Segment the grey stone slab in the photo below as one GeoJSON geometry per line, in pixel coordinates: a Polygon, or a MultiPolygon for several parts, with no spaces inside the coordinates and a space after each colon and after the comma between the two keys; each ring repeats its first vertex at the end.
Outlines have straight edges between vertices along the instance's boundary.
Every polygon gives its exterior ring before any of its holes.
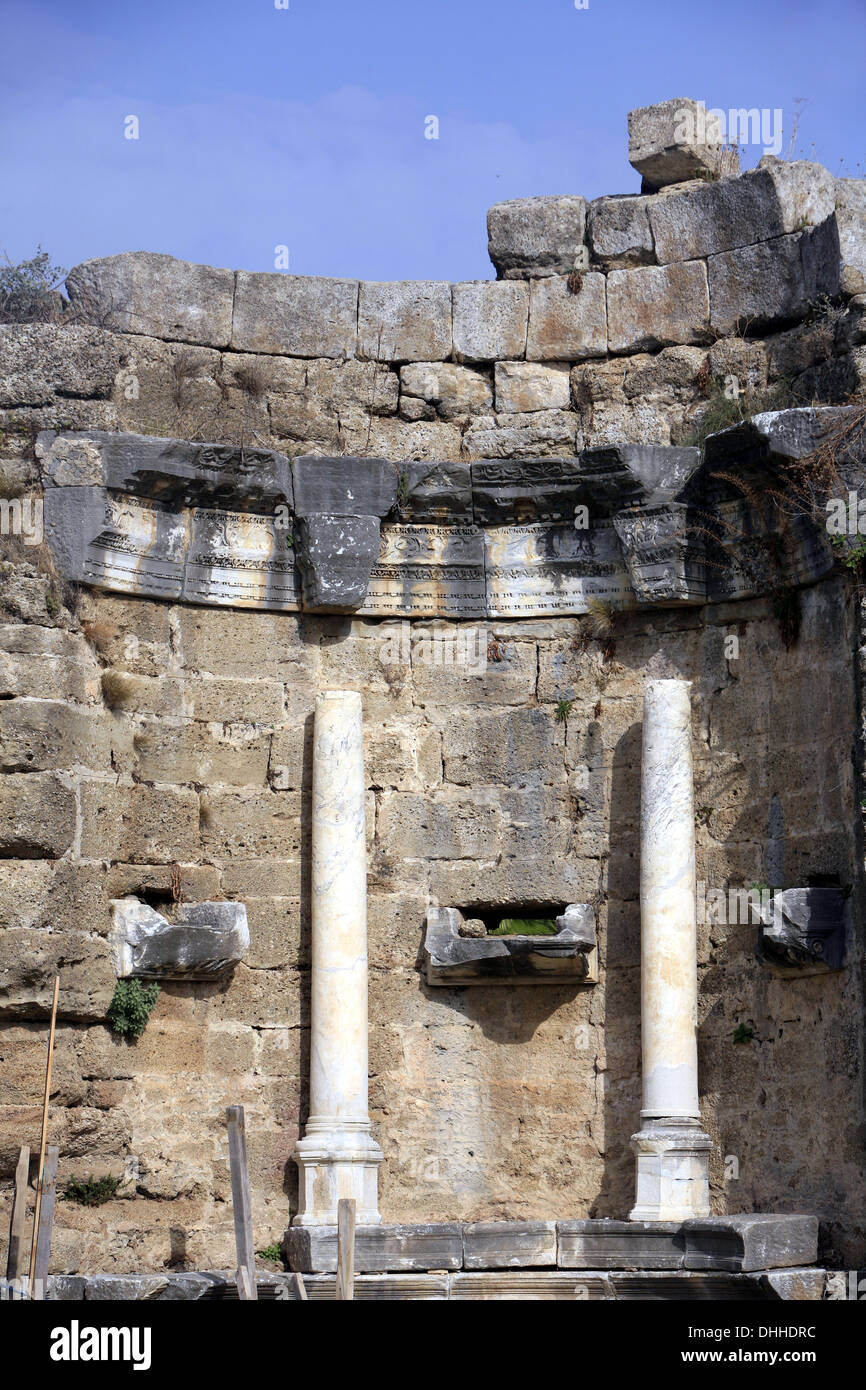
{"type": "Polygon", "coordinates": [[[488,247],[489,254],[500,278],[528,278],[535,274],[567,273],[580,261],[584,243],[587,203],[583,197],[572,195],[535,197],[505,201],[492,206],[487,213],[488,247]]]}
{"type": "Polygon", "coordinates": [[[813,971],[817,968],[833,971],[842,969],[845,947],[847,901],[841,889],[830,887],[794,888],[774,891],[771,899],[763,904],[756,951],[759,960],[781,967],[813,971]]]}
{"type": "MultiPolygon", "coordinates": [[[[418,617],[483,618],[486,614],[485,552],[483,532],[473,525],[445,525],[388,524],[383,526],[378,559],[371,568],[365,599],[358,611],[361,615],[418,617]]],[[[408,660],[408,652],[394,659],[408,660]]],[[[486,660],[486,640],[483,654],[486,660]]]]}
{"type": "Polygon", "coordinates": [[[338,358],[356,355],[357,342],[359,281],[355,280],[237,271],[231,344],[234,350],[312,358],[338,358]]]}
{"type": "Polygon", "coordinates": [[[523,1222],[467,1223],[463,1232],[464,1268],[468,1270],[479,1270],[521,1267],[525,1268],[555,1266],[557,1262],[556,1222],[523,1222]]]}
{"type": "Polygon", "coordinates": [[[411,461],[401,467],[404,480],[400,488],[402,519],[408,522],[464,524],[473,522],[473,509],[470,464],[461,462],[419,462],[411,461]]]}
{"type": "MultiPolygon", "coordinates": [[[[614,354],[652,351],[667,346],[700,343],[707,341],[710,323],[710,304],[706,266],[701,260],[665,266],[643,266],[632,269],[612,270],[607,277],[608,332],[610,352],[614,354]]],[[[733,281],[731,277],[724,282],[730,296],[736,297],[733,281]]]]}
{"type": "Polygon", "coordinates": [[[212,980],[224,974],[242,959],[249,949],[250,938],[245,904],[235,902],[220,902],[178,905],[172,918],[168,919],[133,896],[110,902],[111,918],[109,943],[115,974],[120,978],[134,977],[154,979],[212,980]]]}
{"type": "Polygon", "coordinates": [[[837,179],[835,214],[839,235],[842,260],[842,290],[847,294],[862,294],[866,289],[866,179],[837,179]]]}
{"type": "Polygon", "coordinates": [[[682,1268],[684,1256],[684,1243],[679,1222],[656,1222],[585,1219],[557,1222],[558,1253],[557,1262],[561,1268],[620,1270],[662,1270],[682,1268]]]}
{"type": "Polygon", "coordinates": [[[302,577],[304,607],[320,611],[342,611],[358,609],[365,601],[372,570],[380,552],[380,521],[378,516],[362,515],[335,515],[314,513],[299,518],[295,530],[297,561],[302,577]]]}
{"type": "Polygon", "coordinates": [[[544,458],[540,459],[482,459],[471,463],[471,478],[475,524],[486,526],[498,526],[540,521],[573,521],[576,507],[588,501],[587,489],[576,460],[571,458],[544,458]]]}
{"type": "Polygon", "coordinates": [[[463,936],[460,931],[464,915],[456,908],[428,908],[424,945],[424,963],[428,985],[487,985],[499,982],[533,985],[571,981],[591,984],[597,980],[596,939],[594,917],[588,904],[571,904],[557,921],[558,931],[555,936],[463,936]]]}
{"type": "Polygon", "coordinates": [[[837,464],[861,463],[866,455],[866,432],[850,429],[845,439],[846,428],[856,424],[859,411],[857,406],[809,406],[755,414],[749,420],[707,437],[705,444],[706,472],[711,473],[719,469],[740,468],[768,461],[806,458],[822,445],[838,439],[833,448],[837,464]]]}
{"type": "Polygon", "coordinates": [[[40,436],[43,476],[47,485],[62,486],[92,484],[177,506],[235,506],[268,513],[281,503],[291,507],[293,498],[290,461],[285,455],[269,450],[214,443],[200,443],[111,431],[84,431],[40,436]]]}
{"type": "Polygon", "coordinates": [[[84,1299],[87,1280],[85,1276],[77,1275],[50,1275],[47,1281],[47,1299],[54,1302],[65,1301],[80,1301],[84,1299]]]}
{"type": "Polygon", "coordinates": [[[397,498],[399,473],[397,465],[382,459],[304,455],[293,459],[294,508],[299,517],[320,513],[338,516],[385,516],[392,508],[397,498]]]}
{"type": "MultiPolygon", "coordinates": [[[[461,1268],[463,1257],[463,1228],[460,1222],[356,1227],[355,1266],[357,1273],[377,1273],[389,1271],[457,1270],[461,1268]]],[[[292,1227],[287,1228],[283,1240],[283,1250],[290,1269],[303,1273],[335,1271],[337,1266],[337,1227],[292,1227]]]]}
{"type": "MultiPolygon", "coordinates": [[[[354,1295],[355,1301],[446,1301],[449,1296],[451,1274],[406,1274],[391,1273],[387,1274],[355,1275],[354,1295]]],[[[334,1275],[305,1275],[304,1280],[308,1301],[334,1302],[337,1279],[334,1275]]],[[[299,1297],[291,1284],[287,1296],[294,1299],[299,1297]]]]}
{"type": "Polygon", "coordinates": [[[450,1298],[455,1301],[597,1301],[611,1299],[616,1296],[609,1276],[604,1272],[578,1272],[522,1270],[504,1270],[500,1271],[456,1273],[450,1276],[450,1298]]]}
{"type": "Polygon", "coordinates": [[[660,505],[676,499],[700,466],[701,454],[698,448],[633,444],[594,446],[580,455],[579,469],[592,501],[592,515],[612,515],[624,508],[642,505],[660,505]]]}
{"type": "Polygon", "coordinates": [[[126,252],[114,256],[87,261],[74,267],[66,276],[66,287],[77,318],[114,331],[221,348],[230,343],[235,272],[183,261],[167,255],[147,252],[126,252]]]}
{"type": "Polygon", "coordinates": [[[86,1277],[84,1297],[88,1301],[181,1301],[218,1298],[223,1292],[227,1281],[225,1275],[217,1273],[196,1273],[156,1275],[94,1275],[86,1277]]]}
{"type": "Polygon", "coordinates": [[[525,356],[529,309],[529,286],[516,281],[475,281],[454,284],[452,288],[454,354],[458,362],[479,362],[521,358],[525,356]]]}
{"type": "Polygon", "coordinates": [[[605,276],[595,271],[583,271],[574,278],[555,276],[533,281],[530,292],[530,306],[526,353],[527,361],[577,362],[606,355],[608,344],[605,276]]]}
{"type": "Polygon", "coordinates": [[[768,1272],[762,1276],[761,1281],[774,1297],[784,1301],[822,1301],[826,1295],[827,1287],[827,1271],[813,1268],[795,1268],[782,1271],[768,1272]]]}
{"type": "Polygon", "coordinates": [[[685,1246],[684,1266],[688,1271],[709,1269],[740,1272],[760,1271],[796,1266],[813,1266],[817,1260],[818,1220],[815,1216],[794,1214],[750,1214],[721,1217],[695,1218],[682,1223],[685,1246]]]}
{"type": "Polygon", "coordinates": [[[450,357],[452,349],[452,303],[450,283],[438,281],[362,282],[359,287],[359,356],[380,361],[418,362],[429,361],[437,362],[450,357]]]}

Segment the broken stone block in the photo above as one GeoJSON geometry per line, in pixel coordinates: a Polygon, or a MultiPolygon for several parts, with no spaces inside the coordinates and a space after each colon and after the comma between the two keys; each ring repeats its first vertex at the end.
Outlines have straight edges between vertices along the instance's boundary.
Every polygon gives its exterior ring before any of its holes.
{"type": "Polygon", "coordinates": [[[237,271],[231,344],[235,350],[315,358],[336,358],[356,355],[357,342],[359,281],[355,280],[237,271]]]}
{"type": "Polygon", "coordinates": [[[452,349],[452,316],[451,287],[448,282],[422,281],[397,281],[393,282],[360,282],[358,331],[360,356],[380,361],[437,361],[450,357],[452,349]]]}
{"type": "Polygon", "coordinates": [[[458,362],[490,361],[525,357],[529,306],[529,286],[516,281],[473,281],[453,284],[453,349],[458,362]]]}
{"type": "Polygon", "coordinates": [[[709,257],[707,263],[711,324],[716,333],[725,336],[744,331],[753,334],[802,319],[813,306],[824,297],[832,298],[839,293],[841,272],[839,238],[835,219],[831,218],[814,228],[793,233],[709,257]]]}
{"type": "Polygon", "coordinates": [[[607,347],[607,330],[605,277],[597,272],[577,272],[574,277],[550,277],[535,281],[531,284],[529,323],[526,351],[526,359],[537,361],[577,361],[606,355],[607,347]]]}
{"type": "Polygon", "coordinates": [[[115,334],[90,325],[32,324],[0,324],[0,408],[51,405],[56,395],[109,398],[120,366],[121,346],[115,334]]]}
{"type": "Polygon", "coordinates": [[[3,776],[0,780],[0,857],[10,859],[60,859],[71,846],[75,835],[76,813],[76,795],[54,773],[23,773],[3,776]]]}
{"type": "Polygon", "coordinates": [[[715,177],[731,176],[739,171],[739,158],[735,151],[724,149],[722,134],[715,117],[699,102],[686,98],[676,98],[665,102],[636,109],[628,113],[629,162],[642,176],[648,188],[658,188],[704,175],[715,177]]]}
{"type": "Polygon", "coordinates": [[[146,252],[126,252],[114,256],[87,261],[71,269],[65,281],[74,313],[83,320],[111,330],[219,348],[230,345],[235,272],[191,263],[162,254],[146,252]]]}
{"type": "Polygon", "coordinates": [[[818,1222],[815,1216],[786,1214],[750,1214],[689,1219],[683,1223],[682,1231],[685,1242],[684,1268],[692,1270],[709,1269],[743,1272],[812,1265],[817,1261],[818,1222]]]}
{"type": "Polygon", "coordinates": [[[469,463],[449,462],[438,463],[409,462],[405,466],[405,498],[400,512],[409,521],[426,523],[447,522],[452,523],[471,523],[473,519],[471,480],[471,469],[469,463]]]}
{"type": "Polygon", "coordinates": [[[488,378],[480,372],[450,362],[432,363],[410,363],[400,368],[400,388],[402,397],[417,398],[436,407],[437,413],[444,419],[453,419],[481,413],[492,408],[493,392],[488,378]]]}
{"type": "Polygon", "coordinates": [[[769,964],[800,971],[807,969],[841,970],[844,958],[846,901],[840,888],[829,887],[777,889],[762,908],[756,953],[759,960],[769,964]]]}
{"type": "Polygon", "coordinates": [[[118,978],[209,980],[219,977],[240,961],[249,949],[250,939],[245,904],[235,902],[178,904],[170,920],[135,897],[131,896],[110,901],[111,923],[108,941],[115,973],[118,978]]]}
{"type": "Polygon", "coordinates": [[[474,516],[477,524],[484,526],[500,526],[545,520],[573,522],[576,506],[586,500],[586,489],[574,459],[548,458],[534,460],[504,458],[495,460],[479,459],[471,465],[474,516]]]}
{"type": "Polygon", "coordinates": [[[624,508],[661,505],[678,497],[688,481],[700,466],[701,454],[698,448],[631,444],[592,447],[584,451],[580,460],[580,473],[591,489],[594,511],[604,515],[612,515],[624,508]]]}
{"type": "Polygon", "coordinates": [[[569,365],[546,366],[533,362],[497,362],[495,368],[496,408],[498,412],[529,412],[552,409],[567,409],[570,405],[569,365]]]}
{"type": "Polygon", "coordinates": [[[590,203],[588,217],[588,240],[592,259],[609,268],[630,268],[635,266],[655,263],[654,245],[648,214],[651,198],[635,195],[620,195],[599,198],[590,203]]]}
{"type": "Polygon", "coordinates": [[[396,500],[398,483],[398,469],[393,463],[382,459],[304,455],[291,460],[294,489],[294,510],[300,517],[317,513],[348,516],[385,516],[396,500]]]}
{"type": "Polygon", "coordinates": [[[587,984],[597,981],[595,922],[592,910],[587,904],[571,904],[557,920],[558,933],[550,936],[526,935],[467,937],[461,933],[464,915],[456,908],[428,907],[424,947],[425,972],[428,985],[460,985],[489,984],[501,981],[531,985],[553,982],[577,981],[587,984]]]}
{"type": "Polygon", "coordinates": [[[649,218],[658,264],[694,260],[820,225],[833,215],[835,203],[835,180],[821,165],[801,161],[793,163],[766,156],[757,168],[737,178],[716,183],[695,184],[649,200],[649,218]]]}
{"type": "Polygon", "coordinates": [[[706,267],[701,260],[661,267],[650,266],[611,271],[607,278],[609,352],[613,354],[654,350],[660,347],[701,342],[706,339],[709,327],[710,311],[706,267]]]}
{"type": "Polygon", "coordinates": [[[567,195],[535,197],[505,201],[490,208],[487,217],[489,255],[500,278],[530,278],[534,276],[567,273],[579,263],[584,249],[587,203],[582,196],[567,195]]]}
{"type": "Polygon", "coordinates": [[[621,511],[614,519],[613,524],[622,547],[634,593],[639,604],[689,603],[704,604],[707,600],[707,570],[705,548],[702,535],[702,518],[681,503],[664,503],[657,506],[637,507],[621,511]]]}
{"type": "Polygon", "coordinates": [[[380,521],[379,516],[314,514],[298,518],[295,535],[297,562],[302,575],[304,604],[308,608],[324,611],[337,611],[361,607],[365,601],[372,568],[380,556],[380,521]]]}
{"type": "Polygon", "coordinates": [[[851,295],[862,294],[866,289],[866,179],[837,179],[835,212],[839,235],[842,261],[841,286],[844,293],[851,295]]]}

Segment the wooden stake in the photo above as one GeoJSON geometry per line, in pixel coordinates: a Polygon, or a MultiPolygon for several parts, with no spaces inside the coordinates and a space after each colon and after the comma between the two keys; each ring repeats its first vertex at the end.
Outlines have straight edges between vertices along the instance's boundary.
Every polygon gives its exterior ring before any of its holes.
{"type": "Polygon", "coordinates": [[[23,1249],[27,1215],[27,1196],[30,1150],[28,1145],[20,1149],[15,1175],[14,1195],[10,1223],[9,1241],[6,1270],[6,1279],[10,1284],[19,1278],[23,1261],[23,1249]]]}
{"type": "Polygon", "coordinates": [[[43,1169],[47,1136],[48,1112],[53,1055],[60,980],[57,976],[54,984],[44,1096],[36,1198],[29,1270],[29,1279],[32,1292],[36,1255],[37,1236],[43,1185],[43,1169]]]}
{"type": "Polygon", "coordinates": [[[241,1105],[227,1108],[232,1194],[237,1256],[236,1280],[239,1299],[243,1301],[257,1301],[257,1288],[251,1216],[251,1206],[245,1130],[244,1110],[241,1105]]]}
{"type": "Polygon", "coordinates": [[[337,1261],[336,1297],[339,1300],[354,1300],[355,1234],[356,1200],[343,1198],[338,1200],[337,1261]]]}
{"type": "Polygon", "coordinates": [[[296,1272],[294,1276],[295,1285],[299,1300],[304,1301],[309,1301],[304,1282],[303,1277],[300,1273],[296,1272]]]}
{"type": "Polygon", "coordinates": [[[58,1146],[48,1146],[44,1172],[42,1198],[36,1235],[36,1248],[35,1273],[31,1285],[31,1299],[44,1301],[49,1269],[51,1237],[56,1193],[56,1185],[59,1151],[58,1146]]]}

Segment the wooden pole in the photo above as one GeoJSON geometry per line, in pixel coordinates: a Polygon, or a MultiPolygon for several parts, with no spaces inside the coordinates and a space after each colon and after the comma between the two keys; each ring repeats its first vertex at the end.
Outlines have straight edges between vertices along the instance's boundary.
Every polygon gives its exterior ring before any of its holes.
{"type": "Polygon", "coordinates": [[[39,1163],[37,1177],[37,1186],[29,1271],[29,1279],[32,1291],[36,1254],[37,1234],[42,1196],[43,1178],[43,1168],[47,1136],[48,1112],[53,1055],[60,980],[59,976],[55,977],[49,1037],[49,1041],[44,1094],[39,1163]]]}
{"type": "Polygon", "coordinates": [[[251,1214],[251,1205],[246,1143],[244,1110],[242,1106],[231,1106],[227,1110],[232,1193],[237,1259],[236,1281],[239,1299],[243,1301],[257,1301],[257,1288],[251,1214]]]}
{"type": "Polygon", "coordinates": [[[48,1146],[44,1172],[43,1193],[36,1236],[35,1274],[31,1286],[31,1299],[44,1300],[49,1268],[51,1238],[56,1192],[56,1185],[59,1151],[58,1146],[48,1146]]]}
{"type": "Polygon", "coordinates": [[[354,1300],[355,1238],[356,1200],[343,1198],[338,1200],[337,1261],[336,1298],[340,1300],[354,1300]]]}
{"type": "Polygon", "coordinates": [[[27,1216],[27,1196],[30,1150],[28,1145],[20,1149],[15,1175],[14,1195],[11,1216],[6,1271],[7,1282],[11,1284],[20,1278],[27,1216]]]}
{"type": "Polygon", "coordinates": [[[302,1301],[308,1301],[308,1297],[304,1283],[303,1276],[297,1272],[294,1275],[294,1280],[298,1299],[302,1301]]]}

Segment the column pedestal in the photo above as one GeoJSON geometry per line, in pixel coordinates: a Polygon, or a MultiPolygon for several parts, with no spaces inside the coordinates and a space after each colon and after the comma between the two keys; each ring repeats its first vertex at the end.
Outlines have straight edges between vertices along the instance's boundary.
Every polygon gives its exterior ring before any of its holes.
{"type": "Polygon", "coordinates": [[[327,691],[317,697],[314,731],[312,839],[312,922],[310,1115],[294,1155],[301,1171],[299,1210],[293,1224],[304,1226],[336,1226],[339,1198],[355,1199],[357,1225],[378,1225],[378,1167],[384,1156],[372,1135],[368,1111],[368,980],[366,898],[366,836],[361,697],[357,692],[327,691]]]}
{"type": "Polygon", "coordinates": [[[698,1093],[697,1058],[697,948],[695,894],[695,836],[689,681],[659,680],[648,682],[644,702],[641,803],[641,1008],[643,1099],[640,1131],[631,1139],[637,1162],[636,1201],[631,1220],[674,1221],[709,1215],[709,1138],[701,1127],[698,1093]]]}

